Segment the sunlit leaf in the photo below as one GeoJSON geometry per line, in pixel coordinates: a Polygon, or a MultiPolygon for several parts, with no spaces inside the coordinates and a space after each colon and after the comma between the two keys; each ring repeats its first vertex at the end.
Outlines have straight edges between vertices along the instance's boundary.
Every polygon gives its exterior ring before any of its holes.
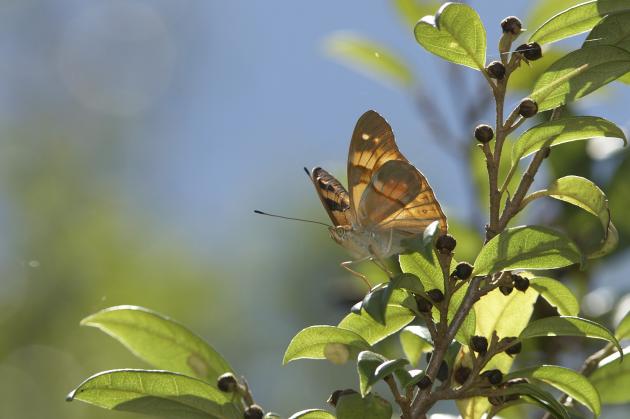
{"type": "Polygon", "coordinates": [[[524,22],[530,34],[534,32],[535,28],[539,27],[551,17],[571,7],[584,2],[584,0],[555,0],[551,1],[547,0],[536,0],[527,11],[528,13],[527,17],[524,22]]]}
{"type": "Polygon", "coordinates": [[[483,247],[474,264],[473,276],[478,275],[484,275],[505,270],[524,269],[553,269],[582,262],[582,256],[576,245],[564,235],[547,227],[537,226],[521,226],[507,229],[493,238],[483,247]]]}
{"type": "Polygon", "coordinates": [[[401,346],[405,354],[411,365],[417,366],[423,353],[431,351],[433,348],[432,340],[429,332],[425,327],[414,325],[405,327],[401,332],[399,338],[400,338],[401,346]]]}
{"type": "Polygon", "coordinates": [[[363,399],[359,393],[342,396],[339,400],[336,407],[336,417],[339,419],[391,419],[392,415],[392,408],[390,403],[374,393],[369,394],[363,399]]]}
{"type": "Polygon", "coordinates": [[[362,337],[353,331],[338,327],[332,326],[312,326],[302,330],[296,335],[292,339],[285,353],[283,360],[283,365],[297,359],[323,359],[327,358],[326,351],[332,345],[342,345],[348,349],[348,357],[354,357],[362,350],[367,350],[370,346],[362,337]]]}
{"type": "Polygon", "coordinates": [[[538,380],[550,385],[565,393],[588,408],[592,412],[598,417],[601,412],[601,406],[600,397],[597,391],[585,376],[570,369],[553,365],[543,365],[535,367],[523,369],[510,373],[506,379],[517,378],[517,377],[538,380]]]}
{"type": "Polygon", "coordinates": [[[599,393],[603,404],[624,404],[630,402],[630,391],[627,390],[630,388],[630,363],[627,359],[627,355],[630,355],[630,347],[625,347],[623,351],[625,357],[621,358],[619,353],[614,354],[601,361],[598,368],[589,377],[589,379],[599,393]]]}
{"type": "Polygon", "coordinates": [[[543,277],[532,277],[534,278],[529,278],[530,286],[534,289],[550,304],[555,307],[560,315],[571,316],[577,316],[579,312],[579,304],[576,298],[567,286],[554,279],[543,277]]]}
{"type": "Polygon", "coordinates": [[[408,371],[403,369],[397,369],[394,373],[398,380],[401,388],[405,389],[412,386],[416,385],[422,378],[425,375],[423,370],[417,369],[413,369],[408,371]]]}
{"type": "Polygon", "coordinates": [[[380,80],[403,87],[408,87],[413,84],[414,80],[413,74],[406,62],[387,47],[356,34],[348,33],[337,33],[327,38],[325,42],[325,49],[330,56],[357,71],[380,80]]]}
{"type": "Polygon", "coordinates": [[[553,414],[551,415],[558,419],[570,419],[570,417],[564,406],[559,403],[551,394],[534,385],[526,383],[520,383],[509,387],[506,391],[507,394],[515,394],[526,395],[530,400],[527,399],[523,400],[529,403],[533,402],[545,410],[553,414]]]}
{"type": "Polygon", "coordinates": [[[166,371],[130,370],[107,371],[94,375],[82,383],[68,395],[68,400],[78,400],[107,409],[156,415],[163,417],[182,419],[243,418],[241,401],[232,394],[222,392],[205,382],[197,379],[180,374],[166,371]]]}
{"type": "Polygon", "coordinates": [[[538,105],[538,110],[542,111],[551,109],[583,97],[625,74],[630,72],[630,52],[614,46],[603,45],[579,49],[568,54],[551,65],[541,76],[537,81],[530,96],[538,105]]]}
{"type": "Polygon", "coordinates": [[[615,337],[620,341],[624,339],[630,338],[630,310],[623,318],[617,326],[616,330],[615,331],[615,337]]]}
{"type": "MultiPolygon", "coordinates": [[[[468,344],[475,331],[476,318],[475,317],[475,308],[473,307],[467,314],[457,332],[455,337],[457,341],[463,344],[468,344]]],[[[452,295],[448,306],[447,317],[448,323],[450,324],[463,301],[468,286],[465,285],[452,295]]]]}
{"type": "Polygon", "coordinates": [[[630,6],[626,0],[600,0],[596,1],[591,1],[574,6],[552,17],[540,26],[531,36],[529,42],[537,42],[542,45],[548,43],[553,42],[579,34],[587,31],[594,27],[605,15],[617,13],[630,10],[630,6]]]}
{"type": "Polygon", "coordinates": [[[406,245],[412,252],[400,254],[399,259],[401,270],[405,273],[409,273],[415,275],[420,281],[424,289],[428,290],[435,289],[444,290],[444,276],[438,260],[434,244],[440,232],[438,223],[437,221],[430,224],[425,230],[422,236],[407,241],[406,245]]]}
{"type": "Polygon", "coordinates": [[[413,313],[407,308],[398,305],[390,304],[387,309],[385,317],[385,323],[384,325],[377,322],[364,312],[360,314],[349,313],[339,324],[337,327],[351,331],[362,337],[368,344],[372,345],[397,332],[410,323],[415,317],[413,313]]]}
{"type": "Polygon", "coordinates": [[[207,380],[214,385],[219,375],[233,371],[225,359],[202,339],[181,324],[167,317],[147,309],[136,306],[116,306],[98,312],[83,319],[80,324],[87,326],[95,327],[105,332],[120,342],[135,355],[147,362],[156,368],[179,372],[207,380]]]}
{"type": "MultiPolygon", "coordinates": [[[[623,49],[630,52],[630,11],[606,16],[595,26],[586,39],[583,46],[612,45],[623,49]]],[[[630,85],[630,72],[625,75],[616,80],[630,85]]]]}
{"type": "Polygon", "coordinates": [[[621,353],[621,348],[618,341],[607,328],[591,320],[570,316],[556,316],[552,317],[548,317],[536,320],[530,323],[521,333],[519,337],[522,340],[536,337],[549,336],[580,336],[604,340],[614,344],[621,353]]]}
{"type": "Polygon", "coordinates": [[[363,351],[358,355],[357,364],[357,371],[359,376],[360,390],[361,395],[364,396],[369,392],[374,381],[375,371],[379,366],[387,361],[387,358],[377,353],[369,351],[363,351]]]}
{"type": "Polygon", "coordinates": [[[414,31],[416,39],[426,50],[451,62],[476,69],[483,70],[485,66],[486,54],[486,31],[477,12],[468,5],[460,3],[446,3],[438,11],[435,16],[424,16],[416,25],[414,31]]]}
{"type": "Polygon", "coordinates": [[[297,412],[290,416],[289,419],[335,419],[334,415],[324,410],[318,409],[309,409],[297,412]]]}
{"type": "Polygon", "coordinates": [[[525,131],[514,144],[512,150],[512,164],[516,164],[518,160],[531,154],[546,146],[553,147],[568,142],[606,137],[611,138],[617,138],[624,141],[624,146],[627,142],[625,134],[622,129],[615,124],[603,118],[588,116],[578,116],[574,117],[570,117],[544,122],[525,131]]]}

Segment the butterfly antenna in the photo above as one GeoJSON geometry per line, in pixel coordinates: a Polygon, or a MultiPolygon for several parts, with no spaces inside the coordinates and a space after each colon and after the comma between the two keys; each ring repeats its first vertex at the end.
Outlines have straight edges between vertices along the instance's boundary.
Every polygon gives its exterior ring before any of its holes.
{"type": "Polygon", "coordinates": [[[309,171],[305,166],[304,169],[304,170],[308,177],[311,178],[311,175],[309,171]]]}
{"type": "Polygon", "coordinates": [[[316,221],[297,218],[289,217],[273,214],[268,213],[258,210],[254,210],[254,213],[262,215],[284,219],[298,221],[317,224],[323,225],[327,227],[333,227],[330,225],[322,222],[316,221]]]}

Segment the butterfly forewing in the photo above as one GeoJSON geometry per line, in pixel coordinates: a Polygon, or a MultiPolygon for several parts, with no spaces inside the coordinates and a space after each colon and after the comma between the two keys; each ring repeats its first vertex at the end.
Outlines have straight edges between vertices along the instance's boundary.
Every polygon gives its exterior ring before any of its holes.
{"type": "Polygon", "coordinates": [[[310,176],[319,197],[325,209],[334,225],[337,226],[351,225],[354,220],[354,211],[351,207],[349,195],[345,188],[337,179],[322,168],[316,167],[311,172],[310,176]]]}
{"type": "Polygon", "coordinates": [[[361,197],[371,180],[373,173],[380,167],[388,161],[395,160],[407,161],[400,152],[395,142],[393,132],[390,126],[384,118],[374,111],[369,110],[362,115],[355,126],[350,145],[348,159],[348,180],[351,206],[356,210],[360,202],[361,197]]]}

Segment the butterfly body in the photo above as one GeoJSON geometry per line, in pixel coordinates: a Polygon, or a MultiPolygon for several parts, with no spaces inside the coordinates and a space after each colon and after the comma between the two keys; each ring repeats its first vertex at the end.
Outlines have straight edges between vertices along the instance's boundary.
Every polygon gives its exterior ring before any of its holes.
{"type": "Polygon", "coordinates": [[[446,233],[447,225],[446,218],[426,179],[398,150],[391,127],[379,114],[369,110],[358,120],[352,136],[348,159],[348,192],[338,180],[319,166],[311,171],[310,176],[322,203],[334,225],[330,230],[331,238],[349,251],[351,255],[359,260],[384,258],[404,251],[403,240],[423,232],[428,225],[437,220],[442,231],[446,233]]]}

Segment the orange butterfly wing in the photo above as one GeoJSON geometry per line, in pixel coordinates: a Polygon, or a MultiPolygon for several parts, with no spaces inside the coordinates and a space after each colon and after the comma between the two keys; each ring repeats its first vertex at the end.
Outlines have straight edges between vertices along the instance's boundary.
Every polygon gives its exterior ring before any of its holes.
{"type": "Polygon", "coordinates": [[[355,219],[354,211],[351,206],[349,194],[340,182],[336,178],[320,167],[315,167],[309,175],[315,187],[317,193],[325,209],[334,225],[337,226],[352,225],[355,219]]]}

